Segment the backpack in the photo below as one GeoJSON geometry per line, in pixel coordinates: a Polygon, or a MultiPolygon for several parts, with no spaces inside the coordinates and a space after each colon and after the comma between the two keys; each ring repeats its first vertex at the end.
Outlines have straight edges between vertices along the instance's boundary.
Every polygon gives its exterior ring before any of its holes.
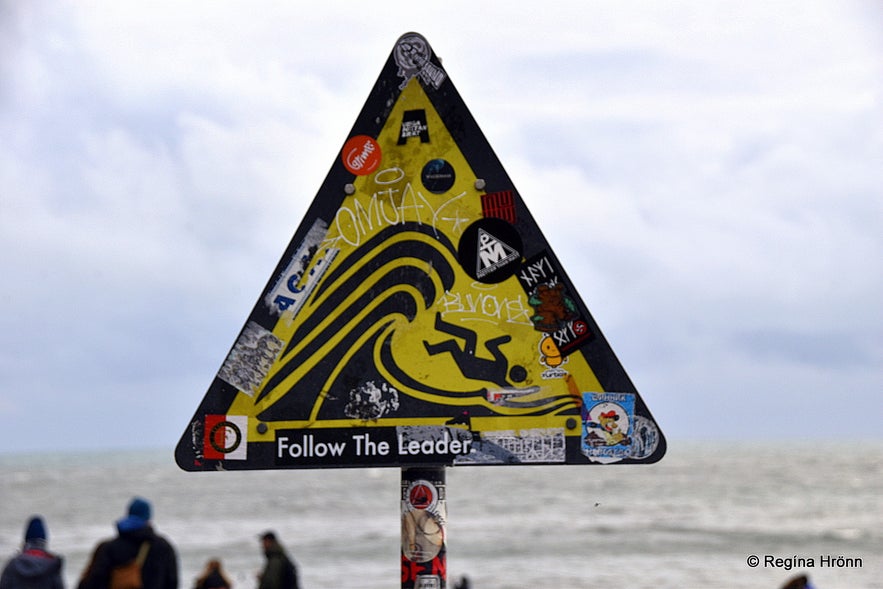
{"type": "Polygon", "coordinates": [[[143,542],[135,559],[129,563],[112,568],[108,589],[143,589],[141,570],[150,546],[149,542],[143,542]]]}

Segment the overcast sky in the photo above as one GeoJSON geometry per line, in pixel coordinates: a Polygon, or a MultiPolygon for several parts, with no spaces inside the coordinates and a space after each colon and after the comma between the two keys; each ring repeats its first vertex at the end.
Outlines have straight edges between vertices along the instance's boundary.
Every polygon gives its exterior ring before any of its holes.
{"type": "Polygon", "coordinates": [[[271,2],[0,2],[0,451],[148,447],[174,448],[328,171],[399,35],[414,30],[426,36],[671,444],[679,439],[858,440],[883,438],[883,7],[876,0],[793,2],[415,2],[317,3],[271,2]]]}

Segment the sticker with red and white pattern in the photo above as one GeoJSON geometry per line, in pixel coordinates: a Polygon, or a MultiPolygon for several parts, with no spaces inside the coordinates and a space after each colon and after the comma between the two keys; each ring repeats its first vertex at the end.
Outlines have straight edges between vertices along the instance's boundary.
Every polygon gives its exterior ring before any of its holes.
{"type": "Polygon", "coordinates": [[[216,460],[247,460],[247,434],[248,417],[243,415],[205,415],[205,422],[203,452],[205,459],[216,460]]]}

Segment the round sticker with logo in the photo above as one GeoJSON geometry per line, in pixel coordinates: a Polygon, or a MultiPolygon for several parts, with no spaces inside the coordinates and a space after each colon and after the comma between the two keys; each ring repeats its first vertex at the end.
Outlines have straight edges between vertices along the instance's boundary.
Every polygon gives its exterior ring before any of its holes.
{"type": "Polygon", "coordinates": [[[380,146],[372,137],[365,135],[358,135],[352,137],[346,142],[342,151],[342,160],[345,167],[349,172],[360,176],[369,174],[376,170],[380,164],[382,156],[380,146]]]}
{"type": "Polygon", "coordinates": [[[213,426],[209,434],[209,441],[213,449],[224,454],[232,453],[239,447],[242,440],[242,433],[238,426],[233,422],[224,420],[217,423],[213,426]]]}
{"type": "Polygon", "coordinates": [[[431,482],[424,480],[418,480],[411,483],[407,492],[407,501],[410,508],[423,510],[428,509],[433,509],[436,505],[438,501],[438,493],[435,486],[431,482]]]}
{"type": "Polygon", "coordinates": [[[514,226],[499,218],[483,218],[469,225],[464,231],[458,244],[458,258],[464,270],[473,278],[480,282],[493,284],[501,282],[513,275],[520,268],[523,251],[522,239],[514,226]]]}
{"type": "Polygon", "coordinates": [[[453,186],[455,179],[455,172],[450,163],[443,159],[438,158],[430,161],[423,167],[421,175],[421,181],[426,189],[435,194],[441,194],[446,192],[453,186]]]}

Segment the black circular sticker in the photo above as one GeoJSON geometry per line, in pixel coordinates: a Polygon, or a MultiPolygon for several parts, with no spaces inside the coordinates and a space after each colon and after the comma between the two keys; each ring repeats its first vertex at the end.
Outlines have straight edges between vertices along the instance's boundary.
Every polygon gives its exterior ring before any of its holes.
{"type": "Polygon", "coordinates": [[[441,194],[448,191],[453,185],[455,180],[455,173],[453,168],[450,163],[443,159],[434,159],[427,163],[423,168],[421,175],[421,179],[424,187],[431,192],[437,194],[441,194]]]}
{"type": "Polygon", "coordinates": [[[483,283],[499,283],[513,275],[520,268],[523,249],[522,240],[514,226],[498,218],[483,218],[469,225],[464,231],[459,242],[458,253],[460,264],[471,277],[483,283]]]}

